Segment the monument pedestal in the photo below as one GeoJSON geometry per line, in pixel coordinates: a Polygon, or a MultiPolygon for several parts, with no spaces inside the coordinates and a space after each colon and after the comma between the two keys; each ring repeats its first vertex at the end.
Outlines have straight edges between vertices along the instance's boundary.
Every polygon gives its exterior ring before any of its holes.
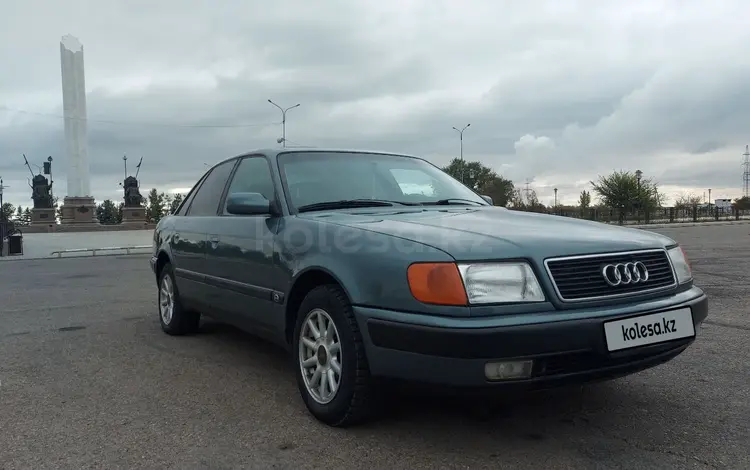
{"type": "Polygon", "coordinates": [[[45,225],[56,225],[56,208],[31,208],[31,218],[30,225],[34,226],[45,225]]]}
{"type": "Polygon", "coordinates": [[[128,206],[122,208],[122,224],[127,225],[147,225],[146,208],[141,206],[131,207],[126,207],[128,206]]]}
{"type": "Polygon", "coordinates": [[[93,197],[65,197],[61,209],[61,223],[66,225],[77,224],[99,224],[96,214],[96,205],[93,197]]]}

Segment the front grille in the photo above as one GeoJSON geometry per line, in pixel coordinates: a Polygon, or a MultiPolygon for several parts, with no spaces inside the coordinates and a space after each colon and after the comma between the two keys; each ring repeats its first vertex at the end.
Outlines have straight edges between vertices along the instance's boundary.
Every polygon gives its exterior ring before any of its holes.
{"type": "Polygon", "coordinates": [[[638,294],[667,288],[676,284],[672,268],[665,250],[650,250],[625,253],[594,255],[556,259],[550,259],[545,262],[550,277],[557,290],[562,301],[581,301],[599,298],[618,297],[638,294]],[[648,280],[637,284],[612,286],[607,283],[602,273],[602,269],[609,264],[625,263],[641,261],[648,270],[648,280]]]}

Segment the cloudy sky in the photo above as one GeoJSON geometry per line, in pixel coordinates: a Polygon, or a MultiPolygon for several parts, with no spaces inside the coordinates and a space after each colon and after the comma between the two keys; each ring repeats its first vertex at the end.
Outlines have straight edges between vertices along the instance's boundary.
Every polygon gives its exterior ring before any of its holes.
{"type": "Polygon", "coordinates": [[[657,180],[668,197],[688,191],[700,195],[712,187],[714,197],[738,197],[741,192],[741,155],[750,139],[750,3],[742,0],[564,0],[376,0],[279,0],[275,2],[172,0],[28,0],[5,4],[0,20],[0,171],[6,187],[4,200],[25,205],[31,203],[22,153],[38,165],[52,154],[56,195],[65,196],[66,155],[64,149],[59,47],[61,36],[71,33],[84,43],[92,187],[96,200],[121,198],[122,156],[128,154],[132,167],[142,155],[141,187],[171,191],[188,189],[211,162],[255,148],[276,146],[281,133],[280,112],[266,101],[270,98],[283,106],[302,105],[288,113],[287,137],[290,144],[374,149],[418,154],[441,166],[459,154],[459,139],[453,128],[472,123],[464,135],[464,157],[481,161],[520,186],[530,177],[543,202],[551,200],[555,186],[564,202],[573,203],[589,180],[615,169],[640,170],[657,180]]]}

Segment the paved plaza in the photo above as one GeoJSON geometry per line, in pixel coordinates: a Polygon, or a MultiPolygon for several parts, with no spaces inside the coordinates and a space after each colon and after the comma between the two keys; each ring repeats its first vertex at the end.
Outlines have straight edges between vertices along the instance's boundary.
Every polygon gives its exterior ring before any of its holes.
{"type": "MultiPolygon", "coordinates": [[[[710,296],[710,314],[694,345],[670,363],[612,382],[509,399],[486,406],[457,399],[395,395],[389,399],[390,411],[373,424],[345,430],[328,428],[312,419],[301,402],[290,364],[280,350],[232,328],[207,322],[198,336],[178,338],[162,334],[157,318],[155,281],[145,255],[24,260],[0,265],[0,468],[126,468],[223,469],[227,468],[288,469],[541,469],[750,468],[750,312],[746,288],[750,283],[750,225],[655,228],[685,244],[697,281],[710,296]]],[[[127,233],[127,238],[105,244],[151,244],[146,234],[127,233]]],[[[81,234],[55,235],[41,252],[70,242],[81,234]]]]}

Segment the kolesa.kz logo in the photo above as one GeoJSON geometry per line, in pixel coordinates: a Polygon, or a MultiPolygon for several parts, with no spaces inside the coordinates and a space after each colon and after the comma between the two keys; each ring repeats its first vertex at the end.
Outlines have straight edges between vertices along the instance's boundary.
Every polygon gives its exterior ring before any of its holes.
{"type": "Polygon", "coordinates": [[[676,330],[675,320],[669,320],[663,317],[661,322],[656,322],[645,325],[640,325],[636,321],[632,327],[626,328],[623,324],[622,328],[623,340],[626,341],[650,337],[656,335],[660,335],[674,333],[678,330],[676,330]]]}

